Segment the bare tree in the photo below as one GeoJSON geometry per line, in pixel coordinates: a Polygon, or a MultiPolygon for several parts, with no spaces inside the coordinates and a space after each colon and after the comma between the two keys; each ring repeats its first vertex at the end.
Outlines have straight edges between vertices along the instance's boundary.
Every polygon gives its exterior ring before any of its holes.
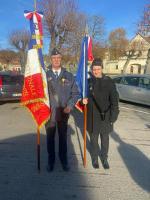
{"type": "Polygon", "coordinates": [[[134,49],[129,49],[129,50],[125,52],[125,54],[126,58],[127,58],[125,63],[123,67],[123,74],[127,73],[126,72],[126,70],[131,59],[136,59],[141,56],[142,51],[141,53],[141,51],[137,51],[134,49]]]}
{"type": "Polygon", "coordinates": [[[103,26],[103,20],[101,16],[88,17],[83,13],[79,12],[76,1],[74,0],[43,0],[39,0],[39,6],[43,10],[44,14],[45,21],[44,24],[45,30],[45,34],[50,37],[49,54],[54,47],[55,47],[61,50],[61,51],[68,60],[68,64],[69,62],[71,66],[78,62],[80,54],[80,50],[81,44],[82,39],[85,34],[86,24],[88,24],[89,28],[89,33],[93,38],[94,36],[94,40],[98,40],[101,36],[103,31],[102,24],[103,26]]]}
{"type": "Polygon", "coordinates": [[[93,56],[96,57],[101,57],[99,58],[104,59],[105,58],[105,54],[107,50],[107,48],[106,44],[104,44],[102,45],[101,43],[97,42],[98,43],[94,43],[93,48],[93,56]]]}
{"type": "Polygon", "coordinates": [[[125,55],[125,50],[128,44],[128,41],[126,37],[126,31],[122,28],[118,28],[114,30],[115,31],[110,32],[109,37],[109,45],[110,59],[113,60],[118,59],[120,57],[125,55]]]}
{"type": "Polygon", "coordinates": [[[18,54],[16,52],[9,50],[1,50],[0,53],[0,62],[6,65],[6,70],[10,69],[9,68],[10,63],[12,63],[12,61],[16,60],[18,58],[18,54]]]}
{"type": "Polygon", "coordinates": [[[74,58],[76,63],[79,60],[81,44],[82,39],[84,35],[88,33],[92,38],[93,42],[93,52],[102,57],[104,56],[104,51],[105,45],[104,45],[102,40],[104,32],[104,19],[100,16],[92,16],[88,17],[84,14],[79,14],[78,16],[77,23],[78,21],[77,27],[74,32],[72,32],[69,36],[69,41],[68,45],[69,47],[68,49],[71,54],[75,55],[74,58]]]}
{"type": "Polygon", "coordinates": [[[126,70],[131,59],[135,59],[139,58],[142,54],[142,51],[146,49],[144,48],[146,48],[144,43],[143,42],[138,40],[135,40],[131,42],[126,49],[125,54],[126,58],[127,58],[125,63],[123,67],[123,73],[126,73],[126,70]]]}
{"type": "Polygon", "coordinates": [[[145,73],[148,74],[150,73],[150,50],[149,48],[147,55],[147,59],[146,64],[145,73]]]}
{"type": "Polygon", "coordinates": [[[149,3],[146,7],[145,5],[145,8],[143,12],[143,14],[138,24],[137,32],[143,35],[144,36],[150,36],[150,5],[149,3]]]}
{"type": "Polygon", "coordinates": [[[91,16],[87,18],[88,27],[89,31],[89,33],[94,41],[96,41],[96,42],[101,40],[104,34],[104,19],[103,17],[98,15],[93,15],[95,16],[91,16]]]}
{"type": "Polygon", "coordinates": [[[137,41],[135,41],[129,44],[128,40],[126,38],[126,33],[124,29],[122,28],[118,28],[110,33],[109,38],[109,42],[110,46],[109,48],[110,54],[110,58],[113,59],[120,59],[118,58],[124,56],[126,57],[126,61],[123,67],[123,73],[126,73],[126,70],[129,63],[131,59],[136,59],[141,56],[143,46],[137,41]]]}
{"type": "Polygon", "coordinates": [[[50,37],[51,42],[50,43],[49,50],[50,52],[52,48],[56,47],[60,49],[61,49],[63,45],[66,41],[70,33],[74,32],[76,30],[78,23],[78,15],[77,8],[76,4],[74,0],[44,0],[39,2],[44,12],[45,20],[45,27],[47,35],[50,37]]]}
{"type": "Polygon", "coordinates": [[[29,32],[25,30],[14,30],[16,31],[12,31],[9,37],[9,41],[12,46],[16,48],[16,50],[18,50],[20,61],[22,72],[24,72],[26,60],[28,46],[29,40],[29,32]]]}
{"type": "Polygon", "coordinates": [[[78,24],[73,32],[69,33],[68,36],[67,41],[66,39],[65,47],[66,51],[65,52],[66,54],[70,54],[72,56],[70,57],[74,57],[74,59],[71,59],[75,61],[73,62],[77,62],[79,59],[80,53],[81,43],[83,36],[85,36],[86,19],[85,15],[83,14],[79,14],[76,19],[78,23],[78,24]]]}
{"type": "MultiPolygon", "coordinates": [[[[149,43],[150,39],[150,4],[146,5],[141,18],[139,21],[138,25],[137,26],[137,32],[141,34],[141,35],[145,37],[145,38],[149,43]]],[[[148,68],[147,66],[150,65],[150,47],[148,50],[146,65],[145,73],[146,72],[148,68]]],[[[144,45],[143,46],[145,49],[144,45]]]]}

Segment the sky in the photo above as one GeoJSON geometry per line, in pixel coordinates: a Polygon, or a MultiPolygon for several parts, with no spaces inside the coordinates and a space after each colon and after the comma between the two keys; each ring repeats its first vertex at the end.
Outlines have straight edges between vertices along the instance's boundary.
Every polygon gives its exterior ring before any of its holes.
{"type": "MultiPolygon", "coordinates": [[[[100,15],[104,18],[105,22],[105,31],[106,37],[109,33],[109,32],[119,27],[121,27],[125,29],[126,30],[128,39],[130,39],[134,37],[136,32],[136,24],[142,15],[143,9],[144,11],[144,6],[150,3],[150,0],[77,0],[79,10],[84,12],[88,15],[100,15]]],[[[24,17],[24,10],[33,10],[34,8],[34,0],[0,0],[0,15],[1,13],[0,22],[0,49],[2,49],[11,48],[8,41],[9,34],[14,30],[23,29],[29,29],[29,22],[24,17]]],[[[44,46],[44,52],[47,53],[48,51],[48,45],[46,44],[44,46]]],[[[46,42],[47,43],[48,43],[47,39],[46,42]]]]}

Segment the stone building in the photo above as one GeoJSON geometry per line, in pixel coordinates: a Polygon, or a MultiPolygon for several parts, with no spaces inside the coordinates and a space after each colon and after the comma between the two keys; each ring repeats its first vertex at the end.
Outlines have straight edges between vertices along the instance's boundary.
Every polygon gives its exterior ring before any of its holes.
{"type": "Polygon", "coordinates": [[[138,34],[130,41],[130,42],[126,51],[127,56],[121,57],[117,60],[110,60],[109,57],[109,52],[106,53],[106,57],[104,60],[104,73],[114,74],[118,74],[123,73],[123,69],[125,64],[127,64],[127,66],[125,72],[125,73],[130,74],[137,74],[150,73],[150,60],[149,62],[150,56],[150,37],[143,37],[142,35],[138,34]],[[129,54],[131,50],[134,50],[134,52],[133,56],[129,58],[129,54]],[[149,51],[149,55],[148,57],[148,53],[149,51]]]}

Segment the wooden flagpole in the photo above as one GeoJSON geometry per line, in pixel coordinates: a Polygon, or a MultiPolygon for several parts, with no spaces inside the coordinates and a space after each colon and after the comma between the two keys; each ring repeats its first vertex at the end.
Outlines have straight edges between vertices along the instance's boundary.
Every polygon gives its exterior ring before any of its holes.
{"type": "MultiPolygon", "coordinates": [[[[37,166],[39,173],[40,171],[40,130],[38,126],[37,128],[37,166]]],[[[34,9],[35,13],[37,9],[37,4],[36,0],[34,0],[34,9]]]]}
{"type": "Polygon", "coordinates": [[[85,168],[86,166],[86,162],[87,164],[86,160],[87,162],[86,155],[86,136],[87,122],[87,106],[85,103],[84,108],[84,131],[83,129],[84,133],[84,162],[83,163],[85,168]]]}
{"type": "Polygon", "coordinates": [[[40,173],[40,130],[41,129],[37,128],[37,162],[38,170],[40,173]]]}
{"type": "MultiPolygon", "coordinates": [[[[84,136],[83,134],[84,140],[84,159],[83,164],[85,169],[87,163],[86,152],[86,137],[87,137],[86,133],[87,129],[87,106],[88,105],[84,104],[84,127],[83,132],[84,136]]],[[[85,32],[85,37],[88,33],[88,28],[86,23],[85,32]]]]}

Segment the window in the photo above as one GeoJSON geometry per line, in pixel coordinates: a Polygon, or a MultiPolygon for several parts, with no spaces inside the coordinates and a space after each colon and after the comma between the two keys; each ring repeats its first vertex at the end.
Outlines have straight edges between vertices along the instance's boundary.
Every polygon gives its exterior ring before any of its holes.
{"type": "Polygon", "coordinates": [[[2,78],[2,83],[5,85],[10,85],[23,84],[24,77],[22,75],[14,76],[7,75],[3,75],[2,78]]]}
{"type": "Polygon", "coordinates": [[[121,83],[122,77],[118,77],[113,79],[115,83],[119,83],[117,84],[121,83]]]}
{"type": "Polygon", "coordinates": [[[124,77],[123,84],[133,86],[138,86],[139,84],[139,77],[124,77]]]}
{"type": "Polygon", "coordinates": [[[6,84],[10,84],[11,80],[11,77],[8,75],[2,75],[2,80],[3,84],[8,85],[6,84]]]}
{"type": "Polygon", "coordinates": [[[116,65],[116,70],[118,70],[118,65],[116,65]]]}
{"type": "Polygon", "coordinates": [[[140,78],[139,82],[139,86],[143,88],[150,89],[150,79],[145,77],[146,78],[142,77],[144,78],[140,78]]]}
{"type": "Polygon", "coordinates": [[[131,66],[130,71],[131,74],[133,74],[133,68],[134,70],[133,66],[131,66]]]}
{"type": "Polygon", "coordinates": [[[138,66],[138,74],[141,74],[141,66],[138,66]]]}
{"type": "Polygon", "coordinates": [[[24,78],[22,75],[17,75],[19,76],[12,76],[11,80],[12,84],[23,84],[24,78]]]}

